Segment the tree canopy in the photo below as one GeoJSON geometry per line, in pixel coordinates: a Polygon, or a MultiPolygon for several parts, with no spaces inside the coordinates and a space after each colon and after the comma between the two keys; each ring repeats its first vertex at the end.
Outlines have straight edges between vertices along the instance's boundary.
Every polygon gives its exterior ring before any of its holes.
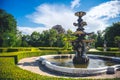
{"type": "MultiPolygon", "coordinates": [[[[40,46],[51,47],[55,46],[53,47],[63,47],[67,48],[71,47],[70,41],[71,41],[76,38],[72,35],[74,34],[71,30],[65,31],[65,29],[60,25],[56,25],[51,28],[52,29],[46,30],[40,33],[35,31],[30,35],[25,35],[24,33],[24,35],[19,31],[17,29],[17,23],[15,19],[12,15],[1,9],[0,10],[0,47],[7,47],[22,46],[26,46],[24,47],[31,46],[38,47],[40,46]]],[[[104,31],[105,34],[103,36],[103,32],[97,31],[99,32],[90,38],[95,39],[95,46],[98,47],[102,47],[105,39],[106,42],[107,40],[107,46],[110,47],[117,46],[116,43],[120,43],[119,39],[120,33],[120,22],[116,22],[118,23],[114,23],[109,27],[107,27],[104,31]]]]}
{"type": "Polygon", "coordinates": [[[60,25],[56,25],[51,28],[54,29],[60,34],[63,33],[65,33],[65,29],[60,25]]]}
{"type": "Polygon", "coordinates": [[[119,49],[120,52],[120,36],[116,36],[114,39],[116,44],[117,42],[119,49]]]}
{"type": "Polygon", "coordinates": [[[110,27],[106,28],[105,33],[105,38],[107,42],[107,46],[111,46],[109,47],[114,46],[116,46],[114,38],[117,36],[120,36],[120,22],[116,22],[118,23],[113,23],[110,27]]]}
{"type": "Polygon", "coordinates": [[[6,47],[11,46],[11,47],[16,45],[15,41],[16,43],[16,40],[17,28],[16,23],[17,25],[16,21],[12,15],[1,9],[0,10],[0,46],[6,47]]]}

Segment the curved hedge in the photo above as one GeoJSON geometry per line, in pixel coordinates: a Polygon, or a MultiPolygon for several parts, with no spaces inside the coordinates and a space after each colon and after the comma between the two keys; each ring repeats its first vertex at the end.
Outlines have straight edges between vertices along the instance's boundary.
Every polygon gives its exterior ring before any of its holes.
{"type": "Polygon", "coordinates": [[[44,76],[37,74],[31,72],[26,70],[21,69],[18,67],[13,63],[14,59],[12,57],[10,58],[6,57],[2,57],[1,59],[0,57],[0,80],[57,80],[55,79],[60,80],[68,80],[70,79],[58,78],[52,77],[44,76]]]}
{"type": "MultiPolygon", "coordinates": [[[[25,51],[23,52],[14,52],[7,54],[9,53],[4,53],[0,54],[0,80],[57,80],[55,79],[60,80],[73,80],[70,78],[61,78],[53,77],[43,76],[35,73],[29,72],[31,71],[24,70],[16,66],[15,64],[17,64],[17,60],[18,61],[23,58],[27,57],[38,56],[50,54],[58,54],[58,51],[50,51],[52,52],[48,51],[25,51]]],[[[65,53],[64,51],[63,53],[65,53]]]]}

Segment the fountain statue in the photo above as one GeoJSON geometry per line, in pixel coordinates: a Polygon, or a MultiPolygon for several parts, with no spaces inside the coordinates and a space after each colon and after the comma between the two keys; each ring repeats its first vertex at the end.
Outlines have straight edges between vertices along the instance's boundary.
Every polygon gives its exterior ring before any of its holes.
{"type": "Polygon", "coordinates": [[[87,23],[83,21],[82,17],[87,13],[81,11],[80,12],[76,12],[75,15],[76,16],[78,16],[79,17],[77,21],[79,22],[77,23],[73,23],[73,25],[78,27],[74,34],[76,34],[74,35],[78,38],[76,40],[72,41],[72,44],[73,48],[76,52],[76,54],[73,59],[73,63],[76,64],[85,64],[89,62],[89,59],[86,54],[87,49],[86,44],[93,41],[93,39],[88,39],[90,40],[86,39],[85,40],[86,36],[92,35],[94,33],[88,33],[84,32],[84,26],[88,24],[87,23]]]}

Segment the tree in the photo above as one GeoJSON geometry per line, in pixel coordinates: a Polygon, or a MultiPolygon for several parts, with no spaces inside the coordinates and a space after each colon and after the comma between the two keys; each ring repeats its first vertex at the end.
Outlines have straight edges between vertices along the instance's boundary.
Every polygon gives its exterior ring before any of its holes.
{"type": "Polygon", "coordinates": [[[16,39],[17,29],[16,25],[16,21],[12,15],[7,13],[8,12],[3,11],[5,10],[0,9],[0,46],[3,47],[8,47],[17,46],[12,44],[14,43],[15,45],[16,39]]]}
{"type": "Polygon", "coordinates": [[[73,33],[70,29],[69,31],[68,29],[67,34],[65,34],[63,39],[64,43],[64,49],[72,49],[72,47],[71,42],[75,40],[77,37],[73,35],[73,33]]]}
{"type": "Polygon", "coordinates": [[[56,36],[57,39],[54,45],[57,47],[63,47],[64,46],[64,42],[63,39],[65,34],[57,34],[57,38],[56,36]]]}
{"type": "Polygon", "coordinates": [[[21,33],[18,29],[17,32],[15,39],[16,37],[16,42],[14,42],[14,45],[18,47],[20,47],[22,43],[22,31],[21,33]]]}
{"type": "Polygon", "coordinates": [[[49,39],[48,41],[49,37],[49,30],[46,30],[42,32],[41,36],[42,38],[41,37],[42,44],[43,46],[48,47],[49,45],[49,39]]]}
{"type": "Polygon", "coordinates": [[[119,50],[120,52],[120,36],[117,36],[114,38],[116,43],[118,44],[119,50]]]}
{"type": "Polygon", "coordinates": [[[53,29],[50,29],[49,32],[49,39],[48,37],[50,47],[54,46],[53,45],[57,40],[56,36],[57,38],[57,31],[53,29]]]}
{"type": "Polygon", "coordinates": [[[28,36],[30,35],[23,35],[22,37],[22,41],[21,46],[24,47],[28,47],[30,45],[28,44],[30,40],[27,40],[30,38],[28,36]]]}
{"type": "Polygon", "coordinates": [[[89,35],[89,39],[93,39],[95,40],[91,43],[89,43],[91,48],[92,46],[94,49],[95,46],[96,41],[97,43],[97,34],[93,33],[90,37],[89,35]]]}
{"type": "Polygon", "coordinates": [[[118,23],[113,23],[111,26],[106,28],[105,33],[105,37],[107,41],[107,46],[112,47],[116,46],[115,43],[115,38],[116,36],[120,36],[120,22],[116,22],[118,23]]]}
{"type": "Polygon", "coordinates": [[[40,42],[39,44],[40,34],[41,33],[34,31],[31,35],[31,39],[30,43],[31,45],[36,47],[39,46],[40,42]]]}
{"type": "Polygon", "coordinates": [[[96,39],[95,47],[102,47],[103,45],[103,40],[102,33],[103,32],[99,31],[97,33],[97,41],[96,39]]]}
{"type": "Polygon", "coordinates": [[[33,32],[31,35],[30,44],[33,46],[42,46],[49,47],[50,45],[50,47],[54,46],[57,40],[57,31],[53,29],[49,29],[51,30],[46,30],[41,33],[41,34],[37,32],[33,32]]]}
{"type": "Polygon", "coordinates": [[[54,29],[59,33],[57,34],[64,34],[65,33],[65,29],[60,25],[56,25],[51,28],[54,29]]]}

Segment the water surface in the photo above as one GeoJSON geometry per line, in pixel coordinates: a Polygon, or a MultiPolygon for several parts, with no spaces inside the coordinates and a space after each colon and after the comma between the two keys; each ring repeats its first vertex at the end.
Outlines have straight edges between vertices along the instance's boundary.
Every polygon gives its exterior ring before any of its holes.
{"type": "Polygon", "coordinates": [[[59,66],[73,68],[98,68],[102,67],[111,66],[116,64],[118,63],[111,61],[113,60],[106,60],[98,58],[91,58],[90,56],[89,61],[89,63],[85,64],[74,65],[72,59],[73,58],[55,58],[57,59],[49,58],[48,61],[49,61],[53,64],[59,66]]]}

